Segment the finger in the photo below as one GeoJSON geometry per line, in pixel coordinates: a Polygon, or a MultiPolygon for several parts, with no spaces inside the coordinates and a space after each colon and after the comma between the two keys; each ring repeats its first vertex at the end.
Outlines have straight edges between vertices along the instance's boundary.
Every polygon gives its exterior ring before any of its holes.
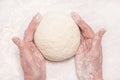
{"type": "Polygon", "coordinates": [[[106,31],[104,28],[100,29],[96,34],[96,36],[102,37],[106,31]]]}
{"type": "Polygon", "coordinates": [[[18,47],[20,49],[24,48],[23,47],[23,42],[17,37],[13,37],[12,40],[18,47]]]}
{"type": "Polygon", "coordinates": [[[41,20],[41,16],[38,12],[33,18],[25,32],[24,36],[24,40],[27,41],[32,41],[33,39],[34,33],[39,24],[41,20]]]}
{"type": "Polygon", "coordinates": [[[76,13],[74,12],[72,12],[71,15],[74,20],[76,23],[76,25],[77,23],[79,27],[80,27],[82,35],[84,36],[82,37],[89,38],[93,38],[94,36],[94,32],[88,24],[76,13]]]}
{"type": "Polygon", "coordinates": [[[102,37],[106,31],[105,29],[100,29],[96,34],[93,40],[93,47],[96,48],[100,46],[101,46],[101,41],[102,37]]]}

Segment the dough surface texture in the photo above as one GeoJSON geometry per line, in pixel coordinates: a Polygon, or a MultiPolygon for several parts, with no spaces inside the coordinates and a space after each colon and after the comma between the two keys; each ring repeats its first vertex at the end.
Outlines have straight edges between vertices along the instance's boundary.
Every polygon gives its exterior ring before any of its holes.
{"type": "Polygon", "coordinates": [[[79,29],[77,25],[69,14],[54,13],[50,13],[45,15],[44,14],[43,18],[40,23],[34,34],[34,41],[36,45],[46,59],[52,61],[62,61],[70,58],[74,56],[79,46],[80,40],[80,33],[79,29]]]}

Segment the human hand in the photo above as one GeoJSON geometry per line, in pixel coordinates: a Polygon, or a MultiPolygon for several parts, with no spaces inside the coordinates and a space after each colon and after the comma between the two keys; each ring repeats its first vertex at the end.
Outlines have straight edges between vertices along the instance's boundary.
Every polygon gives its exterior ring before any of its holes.
{"type": "Polygon", "coordinates": [[[70,15],[72,15],[72,17],[76,23],[76,25],[77,23],[79,27],[81,32],[81,36],[80,45],[77,52],[75,56],[75,63],[76,67],[77,75],[79,79],[80,80],[102,80],[102,50],[101,41],[102,37],[105,32],[105,30],[103,29],[99,30],[96,34],[94,32],[90,27],[89,25],[85,23],[77,13],[74,12],[70,15]]]}
{"type": "Polygon", "coordinates": [[[20,53],[21,64],[23,69],[24,75],[24,80],[45,80],[46,76],[45,60],[41,53],[37,48],[35,45],[33,40],[34,34],[35,31],[40,22],[41,18],[40,14],[38,14],[40,13],[36,14],[33,18],[24,34],[24,39],[22,40],[17,37],[15,37],[12,39],[14,43],[18,46],[20,53]]]}

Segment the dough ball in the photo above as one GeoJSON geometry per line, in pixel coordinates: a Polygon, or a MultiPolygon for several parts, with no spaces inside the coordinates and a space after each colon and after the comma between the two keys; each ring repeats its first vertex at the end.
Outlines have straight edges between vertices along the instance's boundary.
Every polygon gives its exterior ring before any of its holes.
{"type": "Polygon", "coordinates": [[[45,58],[51,61],[62,61],[72,57],[73,56],[74,56],[78,48],[80,41],[80,32],[78,27],[70,15],[66,14],[56,13],[50,13],[45,15],[44,15],[42,20],[39,25],[36,31],[35,30],[34,39],[35,43],[38,48],[41,52],[45,58]]]}

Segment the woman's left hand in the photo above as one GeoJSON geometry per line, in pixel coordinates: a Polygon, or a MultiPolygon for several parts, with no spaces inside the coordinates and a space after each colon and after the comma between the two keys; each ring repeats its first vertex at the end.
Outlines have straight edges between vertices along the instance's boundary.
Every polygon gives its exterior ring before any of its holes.
{"type": "Polygon", "coordinates": [[[33,39],[34,35],[34,33],[41,20],[41,17],[39,13],[37,14],[35,15],[37,16],[34,16],[27,29],[24,34],[24,39],[22,40],[17,37],[15,37],[13,38],[13,42],[18,46],[20,53],[21,64],[23,69],[24,75],[24,80],[45,80],[46,78],[46,71],[45,64],[45,60],[41,53],[37,48],[34,43],[33,39]]]}

